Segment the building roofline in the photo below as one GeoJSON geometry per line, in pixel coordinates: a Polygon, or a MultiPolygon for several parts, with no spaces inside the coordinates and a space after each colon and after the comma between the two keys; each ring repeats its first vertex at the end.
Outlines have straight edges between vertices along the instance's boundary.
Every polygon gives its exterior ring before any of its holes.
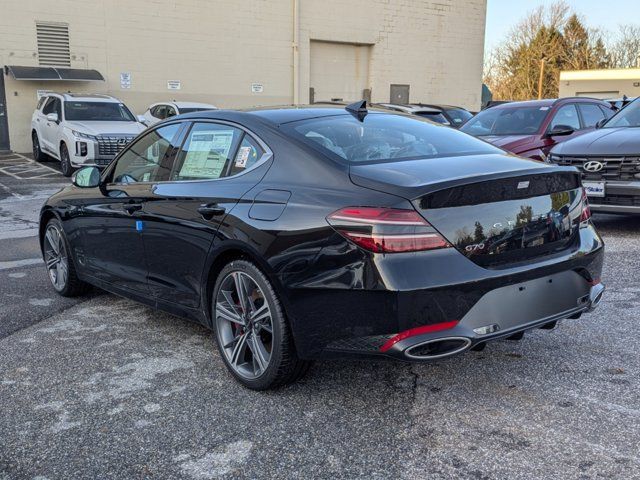
{"type": "Polygon", "coordinates": [[[640,68],[629,68],[627,69],[611,69],[587,70],[560,71],[560,81],[593,80],[640,80],[640,68]]]}

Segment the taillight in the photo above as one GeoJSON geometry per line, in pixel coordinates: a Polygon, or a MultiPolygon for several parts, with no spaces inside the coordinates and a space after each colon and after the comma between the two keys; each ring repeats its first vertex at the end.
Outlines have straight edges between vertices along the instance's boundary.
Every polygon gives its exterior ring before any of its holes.
{"type": "Polygon", "coordinates": [[[586,189],[582,188],[582,209],[580,218],[580,222],[581,224],[585,223],[586,224],[589,220],[591,217],[591,213],[589,205],[588,197],[586,193],[586,189]]]}
{"type": "Polygon", "coordinates": [[[414,210],[368,207],[347,207],[337,211],[327,217],[327,221],[343,236],[357,245],[369,251],[376,253],[394,253],[420,251],[452,247],[449,243],[425,220],[414,210]]]}

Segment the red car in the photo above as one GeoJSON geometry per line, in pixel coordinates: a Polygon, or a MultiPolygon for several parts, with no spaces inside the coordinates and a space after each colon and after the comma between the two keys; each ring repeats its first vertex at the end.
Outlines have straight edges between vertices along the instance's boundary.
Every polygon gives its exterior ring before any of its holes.
{"type": "Polygon", "coordinates": [[[461,127],[461,131],[483,139],[503,149],[523,157],[546,161],[549,151],[557,144],[593,130],[599,122],[611,117],[615,112],[609,103],[596,99],[580,97],[504,103],[482,111],[461,127]]]}

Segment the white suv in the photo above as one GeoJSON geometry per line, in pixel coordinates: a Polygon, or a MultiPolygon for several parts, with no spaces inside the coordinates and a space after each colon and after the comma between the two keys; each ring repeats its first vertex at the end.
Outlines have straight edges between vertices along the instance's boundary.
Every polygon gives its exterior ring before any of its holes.
{"type": "Polygon", "coordinates": [[[33,156],[36,161],[44,160],[46,155],[60,160],[62,172],[65,176],[70,176],[76,168],[88,165],[102,167],[108,165],[115,156],[145,128],[124,104],[116,98],[105,95],[88,95],[47,93],[39,101],[32,117],[32,130],[33,156]]]}

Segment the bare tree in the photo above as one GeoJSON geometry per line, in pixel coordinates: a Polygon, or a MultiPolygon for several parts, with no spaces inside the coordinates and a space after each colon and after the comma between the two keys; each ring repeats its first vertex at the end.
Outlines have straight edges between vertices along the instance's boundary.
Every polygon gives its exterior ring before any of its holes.
{"type": "MultiPolygon", "coordinates": [[[[484,81],[494,93],[494,99],[513,100],[524,100],[538,97],[551,98],[558,96],[560,70],[570,70],[604,68],[610,67],[612,60],[606,47],[600,30],[587,28],[581,18],[570,10],[563,0],[546,7],[542,6],[528,13],[509,33],[505,40],[486,56],[484,81]],[[541,91],[538,83],[542,75],[541,91]]],[[[640,37],[633,28],[627,27],[620,36],[620,50],[626,52],[627,57],[640,54],[640,39],[637,46],[634,41],[640,37]],[[630,49],[639,53],[629,53],[630,49]]]]}
{"type": "Polygon", "coordinates": [[[640,25],[626,24],[628,25],[621,25],[613,42],[608,47],[611,57],[612,65],[617,68],[635,68],[640,67],[640,25]]]}

